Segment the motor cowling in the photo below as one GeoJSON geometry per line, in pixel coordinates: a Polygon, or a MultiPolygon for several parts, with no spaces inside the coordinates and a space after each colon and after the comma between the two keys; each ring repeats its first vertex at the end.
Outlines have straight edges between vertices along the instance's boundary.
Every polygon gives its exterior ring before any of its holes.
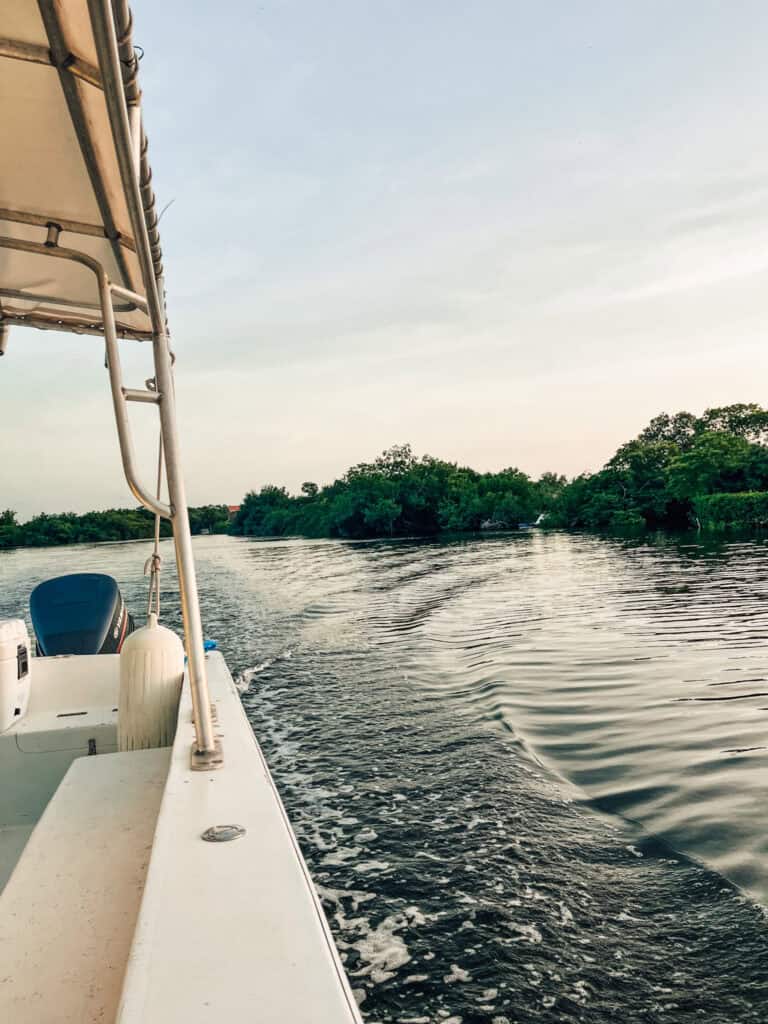
{"type": "Polygon", "coordinates": [[[125,639],[134,629],[134,621],[128,612],[115,580],[108,575],[92,573],[79,573],[54,578],[37,585],[30,597],[30,611],[37,644],[37,653],[43,656],[105,654],[119,653],[125,639]]]}

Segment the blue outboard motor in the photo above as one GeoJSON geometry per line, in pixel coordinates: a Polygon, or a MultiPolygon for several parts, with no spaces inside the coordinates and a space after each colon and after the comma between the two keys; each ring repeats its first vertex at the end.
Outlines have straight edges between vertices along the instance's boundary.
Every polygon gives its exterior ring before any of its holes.
{"type": "Polygon", "coordinates": [[[36,638],[38,655],[47,656],[74,654],[118,654],[125,638],[134,628],[134,621],[128,612],[115,580],[106,574],[82,573],[63,576],[43,582],[34,589],[30,597],[30,611],[36,638]]]}

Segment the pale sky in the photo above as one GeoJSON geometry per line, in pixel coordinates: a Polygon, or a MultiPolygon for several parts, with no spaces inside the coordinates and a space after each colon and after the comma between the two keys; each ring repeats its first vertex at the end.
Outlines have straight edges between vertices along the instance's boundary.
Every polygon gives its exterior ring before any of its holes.
{"type": "MultiPolygon", "coordinates": [[[[134,0],[135,40],[146,52],[141,65],[146,124],[159,207],[173,200],[161,223],[189,503],[238,503],[245,491],[273,481],[297,490],[304,479],[325,483],[395,442],[485,471],[514,465],[535,476],[548,469],[571,474],[597,469],[656,413],[745,401],[768,402],[768,3],[699,0],[575,2],[412,0],[200,3],[134,0]]],[[[101,345],[97,340],[12,328],[8,355],[0,364],[3,445],[0,505],[31,513],[135,505],[122,478],[101,345]]],[[[137,440],[150,478],[156,443],[151,409],[141,407],[137,440]]],[[[134,386],[150,374],[148,347],[123,343],[134,386]]]]}

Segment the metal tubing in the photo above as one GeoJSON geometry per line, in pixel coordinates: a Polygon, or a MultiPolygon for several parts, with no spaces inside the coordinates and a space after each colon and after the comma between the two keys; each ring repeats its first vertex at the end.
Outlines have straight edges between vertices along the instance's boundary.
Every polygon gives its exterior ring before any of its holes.
{"type": "Polygon", "coordinates": [[[161,397],[159,407],[169,499],[171,504],[173,532],[189,670],[196,738],[196,753],[203,755],[216,755],[217,750],[211,715],[204,655],[203,635],[195,568],[184,482],[181,465],[170,352],[164,334],[153,342],[157,388],[161,397]]]}
{"type": "MultiPolygon", "coordinates": [[[[166,518],[172,518],[171,507],[155,499],[138,482],[132,438],[122,386],[121,371],[114,310],[112,300],[112,287],[101,264],[93,258],[77,251],[58,247],[47,247],[43,244],[12,238],[0,237],[0,247],[78,263],[92,271],[96,278],[99,294],[106,346],[108,367],[122,460],[127,481],[132,492],[140,502],[150,510],[166,518]]],[[[187,530],[189,526],[184,505],[187,530]]],[[[162,392],[162,388],[158,383],[158,390],[162,392]]],[[[152,344],[156,351],[156,342],[152,344]]]]}
{"type": "MultiPolygon", "coordinates": [[[[135,170],[133,146],[113,14],[109,0],[87,0],[114,144],[147,299],[147,308],[154,329],[153,349],[157,389],[161,396],[159,409],[178,574],[196,735],[196,753],[213,767],[220,759],[213,730],[207,681],[200,610],[176,419],[171,354],[165,331],[164,310],[158,287],[139,181],[135,170]]],[[[125,406],[121,392],[119,402],[115,401],[116,416],[119,408],[125,413],[125,406]]],[[[117,347],[113,333],[113,348],[117,347]]]]}
{"type": "Polygon", "coordinates": [[[104,225],[106,235],[109,239],[123,283],[130,287],[133,283],[129,267],[119,241],[119,236],[91,134],[91,127],[84,111],[76,82],[66,69],[69,63],[69,50],[62,31],[58,10],[53,0],[38,0],[38,6],[71,120],[104,225]]]}
{"type": "Polygon", "coordinates": [[[44,245],[49,248],[58,246],[58,244],[62,229],[60,224],[50,221],[46,224],[47,230],[47,236],[44,245]]]}
{"type": "Polygon", "coordinates": [[[135,465],[135,459],[132,436],[122,384],[122,375],[109,282],[103,270],[98,276],[99,291],[102,303],[102,313],[107,354],[107,363],[113,400],[113,405],[125,475],[131,491],[145,507],[166,518],[173,518],[172,508],[156,499],[138,483],[135,465]]]}
{"type": "Polygon", "coordinates": [[[119,298],[123,298],[130,303],[132,307],[147,311],[147,300],[142,296],[128,289],[122,287],[110,282],[110,290],[113,295],[119,298]]]}
{"type": "MultiPolygon", "coordinates": [[[[25,313],[11,310],[4,306],[2,312],[2,318],[5,323],[42,330],[63,331],[77,335],[103,338],[103,326],[99,318],[98,322],[85,317],[81,318],[69,316],[63,313],[25,313]]],[[[142,342],[147,342],[152,340],[150,332],[139,332],[131,330],[122,325],[118,325],[117,332],[119,338],[142,342]]]]}
{"type": "Polygon", "coordinates": [[[133,154],[134,172],[138,181],[140,179],[141,163],[142,118],[140,105],[136,103],[129,108],[129,117],[130,131],[133,148],[133,154]]]}
{"type": "MultiPolygon", "coordinates": [[[[100,312],[102,306],[98,303],[91,303],[83,301],[66,299],[33,292],[27,292],[15,289],[0,288],[0,296],[32,303],[37,307],[41,304],[57,307],[70,307],[100,312]]],[[[129,312],[135,309],[134,303],[126,305],[114,305],[115,312],[129,312]]]]}
{"type": "Polygon", "coordinates": [[[140,403],[159,404],[161,396],[156,392],[143,389],[135,389],[122,387],[122,393],[126,401],[131,401],[140,403]]]}
{"type": "Polygon", "coordinates": [[[115,27],[109,0],[88,0],[88,7],[104,89],[104,94],[124,193],[136,245],[136,250],[148,303],[148,309],[156,334],[164,333],[165,326],[162,320],[156,280],[154,273],[148,234],[138,179],[134,173],[133,145],[120,68],[115,27]]]}
{"type": "MultiPolygon", "coordinates": [[[[8,221],[43,227],[47,227],[50,217],[36,214],[25,211],[18,211],[0,207],[0,221],[8,221]]],[[[73,233],[102,238],[109,238],[103,226],[58,218],[58,222],[63,232],[73,233]]],[[[118,242],[123,246],[135,252],[135,246],[132,238],[121,235],[118,242]]]]}
{"type": "MultiPolygon", "coordinates": [[[[52,57],[51,50],[47,47],[40,45],[2,37],[0,41],[0,56],[48,66],[56,66],[52,57]]],[[[64,70],[97,88],[101,88],[101,82],[98,68],[77,57],[73,57],[64,70]]]]}

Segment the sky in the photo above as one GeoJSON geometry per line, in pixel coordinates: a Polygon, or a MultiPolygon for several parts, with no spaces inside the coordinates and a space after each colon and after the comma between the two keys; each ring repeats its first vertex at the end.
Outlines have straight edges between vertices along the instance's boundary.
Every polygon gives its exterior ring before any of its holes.
{"type": "MultiPolygon", "coordinates": [[[[246,491],[274,482],[296,491],[304,480],[328,482],[395,443],[485,471],[514,465],[534,476],[550,469],[570,475],[597,469],[655,414],[746,401],[768,402],[768,68],[768,6],[764,2],[543,0],[413,0],[199,3],[134,0],[134,40],[145,50],[140,69],[154,183],[160,208],[168,304],[175,349],[180,425],[190,504],[237,503],[246,491]]],[[[0,371],[3,448],[0,506],[32,513],[134,505],[122,476],[101,345],[93,339],[14,329],[0,371]]],[[[147,406],[133,417],[148,481],[156,455],[156,429],[147,406]]],[[[127,375],[136,386],[150,375],[147,346],[124,344],[127,375]]]]}

